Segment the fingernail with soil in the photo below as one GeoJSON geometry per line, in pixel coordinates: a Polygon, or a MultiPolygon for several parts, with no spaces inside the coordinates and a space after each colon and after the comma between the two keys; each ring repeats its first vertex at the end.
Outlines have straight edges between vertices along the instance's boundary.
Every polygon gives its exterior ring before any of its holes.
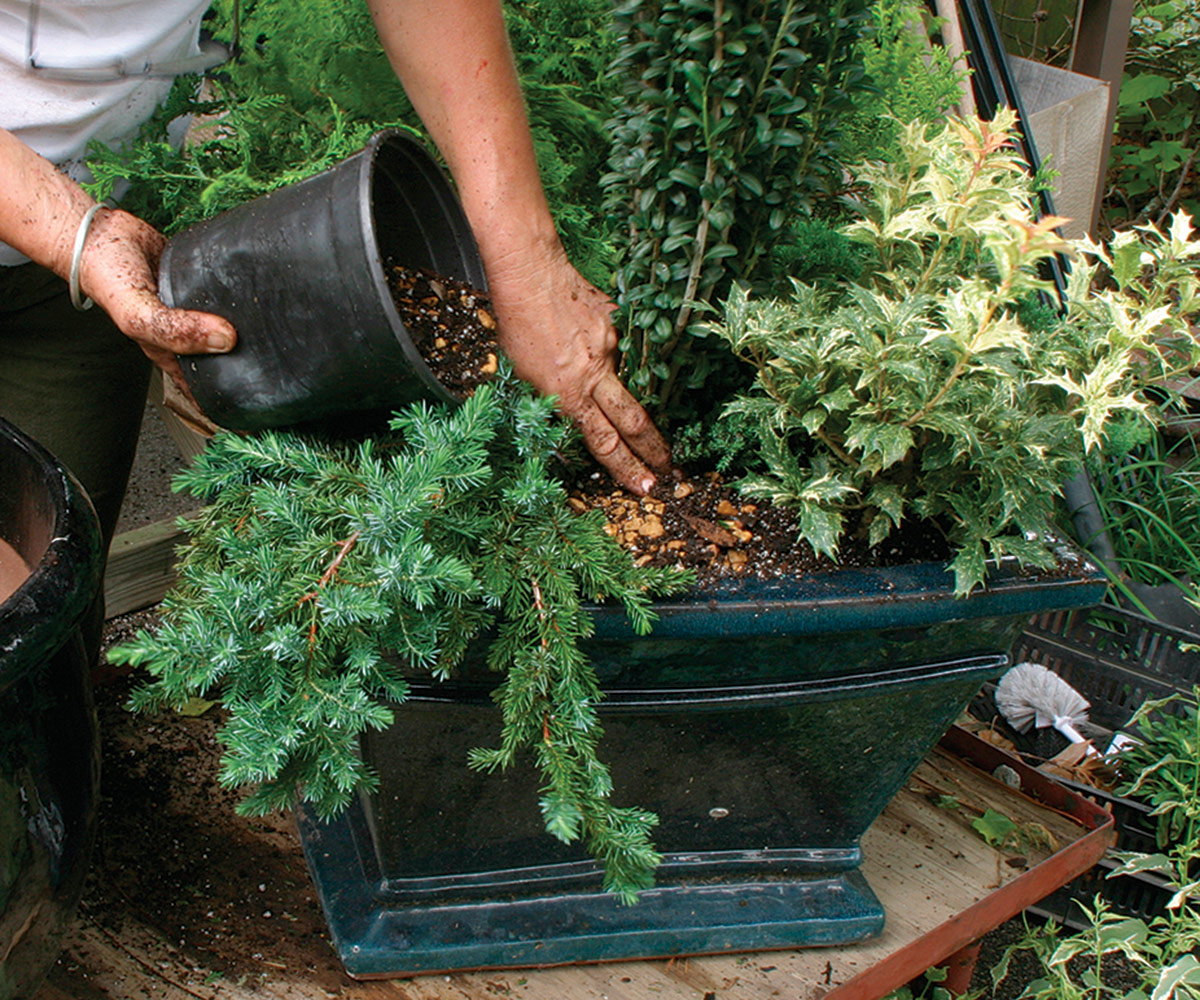
{"type": "Polygon", "coordinates": [[[222,352],[227,351],[230,347],[230,341],[226,336],[216,333],[208,335],[206,342],[206,347],[213,352],[222,352]]]}
{"type": "Polygon", "coordinates": [[[652,477],[645,477],[640,484],[642,494],[648,494],[653,488],[656,482],[656,480],[652,477]]]}

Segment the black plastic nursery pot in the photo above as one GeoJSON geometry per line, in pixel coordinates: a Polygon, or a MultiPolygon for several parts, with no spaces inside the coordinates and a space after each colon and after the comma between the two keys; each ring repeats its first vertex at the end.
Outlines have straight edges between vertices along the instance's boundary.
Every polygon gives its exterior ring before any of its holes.
{"type": "Polygon", "coordinates": [[[1040,577],[1022,573],[1006,562],[994,568],[987,589],[955,599],[950,576],[940,564],[823,573],[788,583],[744,582],[734,589],[660,602],[653,635],[636,637],[617,608],[595,607],[596,634],[586,647],[604,685],[602,753],[612,770],[618,804],[638,804],[659,813],[655,842],[665,858],[655,886],[629,907],[601,891],[599,872],[581,848],[562,845],[544,833],[532,767],[497,776],[470,771],[465,764],[471,747],[493,745],[501,723],[490,694],[497,680],[477,662],[448,683],[414,683],[411,699],[397,708],[394,726],[363,739],[363,754],[380,775],[381,787],[330,824],[300,811],[303,846],[339,953],[350,975],[365,978],[469,968],[509,967],[851,943],[880,933],[884,911],[859,871],[861,837],[984,681],[1003,673],[1011,646],[1032,614],[1055,608],[1086,607],[1102,599],[1105,577],[1071,553],[1064,571],[1040,577]]]}
{"type": "Polygon", "coordinates": [[[160,296],[167,305],[213,312],[230,320],[239,333],[238,345],[226,355],[180,356],[185,379],[205,414],[218,425],[240,431],[326,421],[351,414],[385,413],[419,399],[453,401],[423,361],[395,307],[384,271],[389,262],[429,269],[482,290],[486,287],[483,267],[469,226],[444,172],[421,144],[400,131],[379,132],[363,150],[323,173],[271,193],[187,229],[168,241],[159,269],[160,296]]]}
{"type": "Polygon", "coordinates": [[[10,574],[16,561],[7,547],[0,555],[7,563],[5,579],[24,579],[0,605],[0,1000],[30,997],[57,957],[81,892],[95,826],[99,756],[98,735],[91,697],[90,668],[78,628],[99,587],[101,560],[100,528],[90,504],[77,482],[39,445],[0,418],[0,537],[25,563],[18,578],[10,574]]]}

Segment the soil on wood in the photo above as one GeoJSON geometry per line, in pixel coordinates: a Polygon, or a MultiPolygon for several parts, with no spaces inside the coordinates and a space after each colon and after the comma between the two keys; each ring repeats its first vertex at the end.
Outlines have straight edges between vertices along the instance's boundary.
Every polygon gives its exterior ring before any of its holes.
{"type": "MultiPolygon", "coordinates": [[[[172,711],[148,716],[134,715],[124,706],[131,689],[146,678],[100,672],[96,695],[103,754],[98,837],[80,911],[80,921],[98,927],[109,940],[121,941],[123,925],[131,921],[153,929],[198,968],[198,979],[213,987],[223,981],[250,983],[288,973],[335,997],[349,982],[327,939],[327,930],[289,813],[248,819],[234,813],[243,793],[222,787],[217,778],[222,750],[216,736],[225,718],[219,704],[192,718],[172,711]]],[[[106,632],[106,647],[130,639],[136,627],[151,627],[155,616],[145,613],[111,621],[106,632]]],[[[69,948],[49,980],[71,996],[78,985],[71,973],[69,948]]]]}
{"type": "Polygon", "coordinates": [[[415,346],[440,383],[455,396],[466,398],[479,385],[498,371],[499,355],[496,339],[496,321],[487,294],[460,281],[422,269],[411,268],[393,263],[386,268],[387,276],[397,310],[415,346]]]}
{"type": "Polygon", "coordinates": [[[854,538],[857,533],[852,526],[850,540],[841,547],[837,563],[817,554],[801,539],[795,512],[766,502],[746,499],[717,472],[661,478],[649,495],[641,498],[617,486],[608,474],[593,467],[576,473],[569,484],[569,503],[577,512],[600,508],[608,519],[605,530],[633,555],[638,565],[687,568],[696,574],[698,586],[704,589],[723,581],[745,578],[770,579],[795,578],[839,567],[887,566],[948,559],[950,554],[943,536],[931,526],[917,522],[908,523],[875,549],[854,538]]]}

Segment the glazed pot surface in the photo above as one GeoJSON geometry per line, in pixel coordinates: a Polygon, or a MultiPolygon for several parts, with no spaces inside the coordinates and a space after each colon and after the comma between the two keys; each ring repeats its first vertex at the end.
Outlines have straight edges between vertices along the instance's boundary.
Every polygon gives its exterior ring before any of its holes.
{"type": "Polygon", "coordinates": [[[43,448],[0,419],[0,529],[12,592],[0,605],[0,999],[30,997],[58,955],[81,892],[95,826],[99,760],[98,734],[91,700],[90,667],[78,628],[97,592],[101,568],[100,531],[93,509],[76,481],[43,448]],[[26,568],[13,567],[14,552],[26,568]]]}
{"type": "Polygon", "coordinates": [[[438,684],[411,674],[409,700],[396,707],[393,726],[363,735],[363,755],[381,781],[332,824],[301,810],[302,843],[339,953],[351,975],[369,976],[854,943],[881,932],[884,910],[860,873],[860,838],[982,684],[1008,668],[1008,650],[1030,616],[1040,610],[1091,606],[1107,586],[1100,572],[1069,551],[1057,573],[1026,574],[1009,564],[996,565],[987,589],[955,599],[952,576],[939,564],[831,572],[785,582],[745,585],[735,593],[695,593],[654,603],[659,619],[651,635],[637,636],[618,607],[593,607],[595,633],[582,644],[603,686],[601,754],[612,769],[614,804],[645,806],[660,815],[654,843],[664,856],[655,888],[643,892],[636,907],[622,907],[601,889],[601,874],[581,845],[562,845],[545,834],[536,770],[522,764],[501,775],[472,771],[465,765],[472,747],[493,745],[501,723],[482,646],[469,652],[455,678],[438,684]]]}

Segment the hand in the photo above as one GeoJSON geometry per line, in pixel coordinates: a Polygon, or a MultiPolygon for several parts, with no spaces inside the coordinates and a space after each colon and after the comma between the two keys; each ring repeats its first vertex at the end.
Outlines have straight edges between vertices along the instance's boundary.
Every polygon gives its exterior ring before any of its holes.
{"type": "Polygon", "coordinates": [[[237,340],[233,326],[224,318],[203,312],[168,308],[158,297],[157,270],[166,239],[150,225],[124,211],[101,209],[91,225],[80,260],[80,288],[107,312],[122,332],[137,342],[145,354],[191,398],[175,355],[186,354],[220,353],[230,350],[237,340]]]}
{"type": "Polygon", "coordinates": [[[670,448],[645,411],[620,382],[615,372],[617,335],[611,320],[612,303],[576,272],[557,243],[547,250],[519,258],[513,253],[488,267],[489,287],[498,321],[500,346],[512,360],[517,374],[545,394],[558,396],[561,411],[578,422],[589,451],[624,487],[643,495],[656,483],[653,470],[666,471],[670,465],[670,448]]]}

